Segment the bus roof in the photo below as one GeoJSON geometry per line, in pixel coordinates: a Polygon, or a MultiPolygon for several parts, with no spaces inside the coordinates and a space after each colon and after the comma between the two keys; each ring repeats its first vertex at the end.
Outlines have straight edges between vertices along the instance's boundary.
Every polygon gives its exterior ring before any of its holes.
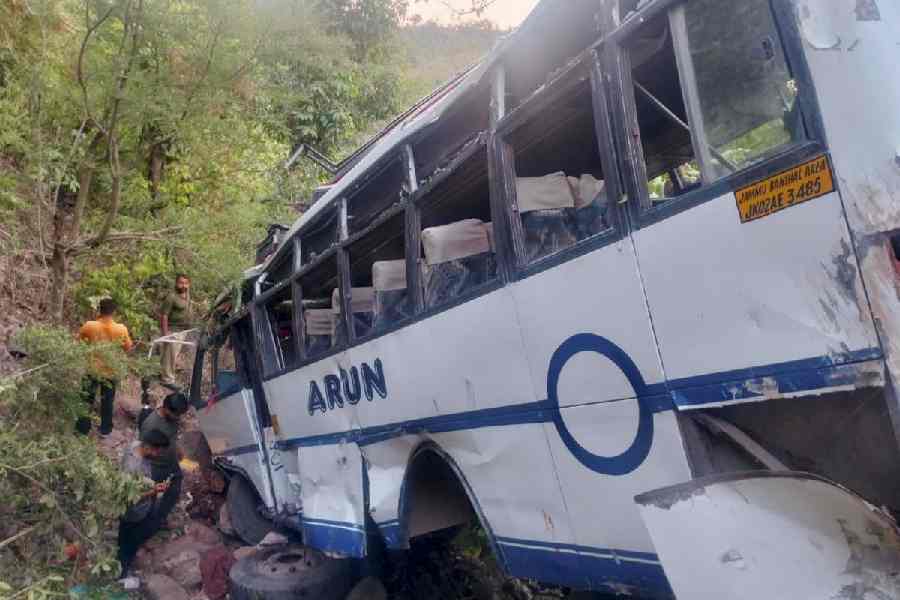
{"type": "MultiPolygon", "coordinates": [[[[519,46],[523,52],[534,51],[528,45],[551,43],[545,38],[552,33],[553,26],[559,27],[560,23],[577,22],[580,14],[591,15],[598,10],[596,0],[540,0],[522,24],[510,34],[502,38],[483,59],[421,100],[382,130],[355,152],[355,164],[335,181],[330,182],[330,189],[294,222],[283,239],[290,240],[308,224],[314,221],[372,167],[415,135],[438,121],[469,91],[476,87],[493,66],[503,57],[519,46]]],[[[281,258],[289,245],[283,243],[266,261],[245,271],[245,278],[250,279],[264,273],[269,266],[281,258]]]]}

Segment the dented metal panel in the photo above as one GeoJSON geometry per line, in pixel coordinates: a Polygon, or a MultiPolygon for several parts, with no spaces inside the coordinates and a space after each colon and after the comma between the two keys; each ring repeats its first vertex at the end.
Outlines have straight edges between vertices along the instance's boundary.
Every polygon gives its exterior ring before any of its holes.
{"type": "Polygon", "coordinates": [[[900,533],[893,518],[833,482],[800,472],[759,472],[706,478],[640,495],[636,499],[677,597],[693,600],[852,600],[900,598],[900,533]]]}
{"type": "Polygon", "coordinates": [[[198,419],[200,427],[207,439],[213,453],[225,458],[248,476],[269,509],[275,510],[276,500],[273,496],[262,441],[262,434],[258,428],[255,407],[251,391],[246,389],[221,399],[198,411],[198,419]]]}
{"type": "Polygon", "coordinates": [[[748,223],[742,223],[732,192],[633,233],[662,361],[675,400],[681,406],[700,406],[797,395],[839,385],[854,385],[854,381],[834,375],[842,365],[879,358],[880,351],[839,196],[834,193],[748,223]]]}
{"type": "Polygon", "coordinates": [[[806,57],[810,67],[827,135],[832,158],[854,240],[860,268],[879,331],[893,381],[900,377],[900,288],[888,239],[900,226],[900,66],[900,5],[889,0],[796,0],[806,57]]]}
{"type": "Polygon", "coordinates": [[[365,517],[365,486],[362,457],[358,446],[354,442],[329,445],[307,447],[296,450],[299,454],[298,464],[303,505],[302,526],[305,543],[321,550],[352,556],[364,556],[366,552],[365,517]]]}

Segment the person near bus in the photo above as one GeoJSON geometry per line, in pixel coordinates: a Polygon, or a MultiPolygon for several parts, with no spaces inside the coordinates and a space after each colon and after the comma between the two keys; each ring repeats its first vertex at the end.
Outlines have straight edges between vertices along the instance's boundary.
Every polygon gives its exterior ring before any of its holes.
{"type": "MultiPolygon", "coordinates": [[[[190,295],[191,282],[189,277],[179,273],[176,277],[174,291],[168,294],[162,303],[159,313],[161,335],[165,337],[181,331],[190,330],[193,316],[190,295]]],[[[161,344],[161,382],[169,386],[176,386],[176,363],[182,344],[175,341],[167,341],[161,344]]]]}
{"type": "MultiPolygon", "coordinates": [[[[129,576],[132,564],[141,546],[151,538],[161,527],[164,521],[164,499],[170,485],[167,481],[153,485],[153,489],[144,494],[140,499],[129,507],[120,519],[118,533],[118,556],[121,566],[121,579],[129,576]]],[[[171,441],[161,432],[153,429],[140,441],[135,441],[123,457],[122,468],[126,472],[152,479],[152,469],[151,460],[156,459],[168,450],[171,441]]]]}
{"type": "Polygon", "coordinates": [[[157,483],[168,482],[168,486],[160,501],[159,511],[160,515],[160,523],[164,522],[175,506],[180,495],[183,476],[179,463],[180,457],[177,445],[180,419],[188,412],[188,400],[184,393],[174,392],[165,397],[162,404],[153,412],[146,416],[140,427],[140,441],[146,441],[162,436],[167,442],[157,454],[148,457],[151,477],[157,483]]]}
{"type": "MultiPolygon", "coordinates": [[[[98,391],[101,398],[100,409],[101,423],[99,432],[102,437],[107,435],[113,430],[113,408],[118,383],[111,368],[103,362],[100,357],[96,356],[92,358],[89,373],[83,380],[83,399],[93,407],[98,391]]],[[[79,339],[89,344],[111,343],[120,344],[124,352],[129,352],[134,346],[127,327],[115,320],[118,305],[110,298],[103,298],[99,304],[99,315],[97,319],[85,322],[79,330],[79,339]]],[[[90,417],[80,417],[75,428],[81,433],[87,434],[91,428],[90,417]]]]}

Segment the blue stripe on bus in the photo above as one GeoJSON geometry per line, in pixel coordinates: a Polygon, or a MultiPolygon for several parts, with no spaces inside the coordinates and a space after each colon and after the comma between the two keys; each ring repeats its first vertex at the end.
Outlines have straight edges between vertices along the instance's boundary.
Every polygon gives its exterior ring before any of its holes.
{"type": "Polygon", "coordinates": [[[525,577],[581,589],[623,591],[611,587],[620,585],[639,594],[651,593],[656,597],[672,597],[673,593],[658,558],[655,554],[614,549],[608,549],[568,544],[562,544],[497,537],[497,544],[501,547],[507,570],[512,576],[525,577]]]}
{"type": "Polygon", "coordinates": [[[790,394],[857,383],[860,378],[859,363],[882,360],[884,354],[877,347],[843,354],[836,357],[826,356],[730,371],[671,380],[668,384],[673,402],[680,407],[714,404],[764,396],[765,379],[771,379],[778,394],[790,394]]]}
{"type": "MultiPolygon", "coordinates": [[[[855,383],[859,378],[858,363],[881,359],[883,355],[879,348],[872,348],[841,355],[837,357],[826,356],[677,379],[645,386],[645,395],[641,398],[652,413],[671,410],[676,407],[693,407],[762,396],[758,386],[763,378],[771,378],[777,385],[778,393],[788,394],[855,383]]],[[[426,432],[441,433],[498,426],[553,422],[559,409],[546,400],[537,402],[449,414],[326,434],[291,438],[278,443],[279,449],[286,450],[301,447],[349,443],[368,445],[407,435],[426,432]]]]}
{"type": "MultiPolygon", "coordinates": [[[[664,597],[672,593],[657,555],[651,553],[502,537],[497,537],[496,541],[501,550],[501,559],[509,574],[582,589],[608,589],[610,583],[633,587],[642,592],[651,592],[664,597]]],[[[347,556],[362,557],[365,553],[367,535],[363,527],[358,524],[318,519],[303,518],[304,543],[320,550],[339,553],[347,556]]],[[[398,548],[399,538],[390,539],[385,533],[399,531],[399,521],[391,520],[377,525],[389,548],[398,548]]]]}
{"type": "Polygon", "coordinates": [[[358,524],[302,517],[301,522],[303,533],[304,544],[322,551],[338,553],[354,557],[363,557],[366,552],[366,532],[363,526],[358,524]]]}

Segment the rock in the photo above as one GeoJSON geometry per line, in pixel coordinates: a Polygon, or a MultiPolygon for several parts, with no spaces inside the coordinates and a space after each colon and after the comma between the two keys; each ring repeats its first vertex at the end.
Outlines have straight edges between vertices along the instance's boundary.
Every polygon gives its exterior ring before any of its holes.
{"type": "Polygon", "coordinates": [[[238,548],[234,550],[233,555],[236,561],[240,561],[244,558],[253,554],[259,549],[254,546],[244,546],[238,548]]]}
{"type": "Polygon", "coordinates": [[[281,545],[285,545],[289,543],[288,537],[274,531],[269,533],[260,541],[258,545],[259,547],[281,545]]]}
{"type": "Polygon", "coordinates": [[[186,589],[191,589],[199,587],[202,582],[202,575],[200,569],[200,552],[192,549],[184,551],[168,559],[160,564],[160,569],[163,573],[168,575],[186,589]]]}
{"type": "Polygon", "coordinates": [[[145,583],[145,594],[149,600],[191,600],[186,591],[175,581],[171,578],[167,576],[159,574],[149,576],[145,583]]]}
{"type": "Polygon", "coordinates": [[[163,543],[157,548],[153,550],[153,560],[157,563],[163,563],[185,552],[195,552],[199,554],[218,544],[208,544],[196,541],[189,534],[163,543]]]}
{"type": "Polygon", "coordinates": [[[133,564],[135,569],[143,573],[148,573],[152,571],[154,567],[153,556],[152,552],[144,548],[140,548],[136,556],[133,564]]]}
{"type": "Polygon", "coordinates": [[[131,419],[136,419],[141,409],[142,404],[139,397],[133,396],[129,394],[119,394],[116,398],[115,404],[120,410],[123,413],[131,419]]]}
{"type": "Polygon", "coordinates": [[[217,525],[219,530],[224,534],[228,536],[235,536],[237,535],[230,518],[230,514],[227,507],[227,504],[223,504],[219,511],[219,516],[217,525]]]}
{"type": "Polygon", "coordinates": [[[213,546],[219,545],[223,541],[220,534],[214,529],[198,521],[191,521],[187,526],[187,535],[198,543],[213,546]]]}
{"type": "Polygon", "coordinates": [[[201,556],[200,567],[203,591],[210,600],[224,600],[228,593],[230,584],[229,571],[236,561],[231,552],[224,546],[219,546],[208,551],[201,556]]]}
{"type": "Polygon", "coordinates": [[[387,600],[387,592],[383,584],[379,579],[370,576],[363,579],[353,588],[346,598],[346,600],[387,600]]]}

